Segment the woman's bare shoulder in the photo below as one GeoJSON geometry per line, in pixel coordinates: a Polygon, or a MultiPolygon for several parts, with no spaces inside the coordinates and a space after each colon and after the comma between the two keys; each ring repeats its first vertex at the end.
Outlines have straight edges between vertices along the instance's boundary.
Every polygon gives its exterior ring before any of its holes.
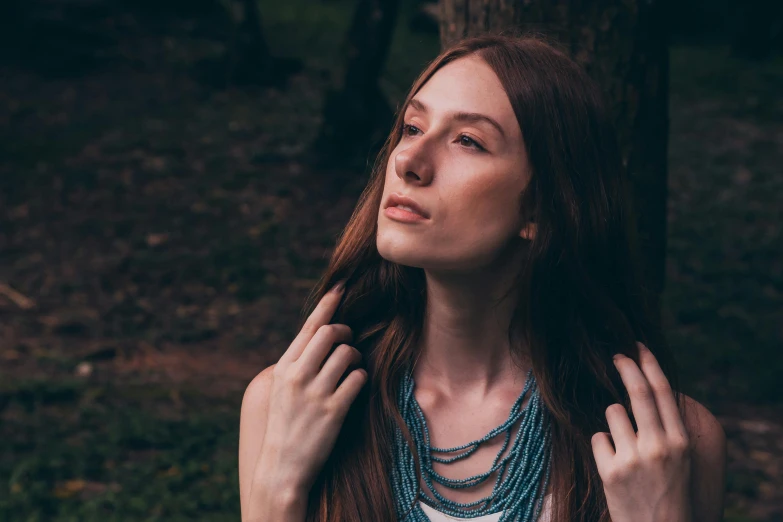
{"type": "Polygon", "coordinates": [[[273,372],[276,364],[271,364],[256,375],[250,382],[246,388],[243,398],[243,402],[248,399],[255,400],[259,398],[258,395],[265,395],[271,385],[273,378],[273,372]]]}
{"type": "Polygon", "coordinates": [[[246,511],[246,504],[252,482],[255,465],[261,446],[266,423],[269,393],[273,380],[273,373],[275,365],[273,364],[263,370],[253,378],[246,388],[242,401],[240,415],[239,445],[238,452],[240,499],[242,511],[246,511]]]}
{"type": "Polygon", "coordinates": [[[257,428],[265,422],[268,406],[268,401],[270,390],[273,380],[274,363],[257,374],[247,386],[243,396],[240,414],[240,445],[243,433],[249,435],[258,435],[257,428]]]}
{"type": "Polygon", "coordinates": [[[684,413],[683,420],[689,435],[691,451],[691,491],[693,504],[694,522],[712,522],[722,520],[726,473],[726,437],[723,427],[714,415],[704,406],[689,396],[683,394],[684,413]]]}

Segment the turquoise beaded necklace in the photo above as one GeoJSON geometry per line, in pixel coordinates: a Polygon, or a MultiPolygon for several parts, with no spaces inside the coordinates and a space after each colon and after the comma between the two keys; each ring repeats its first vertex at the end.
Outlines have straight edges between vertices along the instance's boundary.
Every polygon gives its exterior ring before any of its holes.
{"type": "Polygon", "coordinates": [[[396,502],[398,519],[402,522],[430,522],[416,500],[420,500],[445,514],[458,517],[471,518],[498,512],[504,510],[499,522],[535,522],[539,516],[550,475],[551,442],[549,417],[541,401],[531,368],[527,375],[524,389],[514,404],[507,420],[480,439],[452,448],[437,448],[430,445],[429,431],[423,413],[414,396],[414,384],[411,370],[403,371],[398,398],[398,407],[415,443],[420,460],[420,473],[416,473],[413,456],[399,428],[395,429],[395,462],[392,468],[392,487],[396,502]],[[477,450],[481,444],[503,432],[506,432],[504,443],[487,472],[464,479],[450,479],[439,474],[432,468],[432,461],[447,464],[467,457],[477,450]],[[493,489],[488,496],[470,503],[458,503],[444,497],[433,488],[433,480],[452,489],[466,488],[482,483],[495,471],[499,471],[493,489]],[[508,444],[513,426],[521,418],[520,428],[508,454],[500,459],[508,444]],[[422,490],[418,493],[420,476],[437,499],[430,499],[422,490]],[[464,453],[451,458],[434,457],[432,453],[450,453],[466,449],[464,453]],[[532,395],[524,409],[519,408],[529,390],[532,395]],[[543,489],[536,487],[545,474],[543,489]],[[483,503],[483,507],[473,508],[483,503]],[[504,477],[506,465],[508,470],[504,477]]]}

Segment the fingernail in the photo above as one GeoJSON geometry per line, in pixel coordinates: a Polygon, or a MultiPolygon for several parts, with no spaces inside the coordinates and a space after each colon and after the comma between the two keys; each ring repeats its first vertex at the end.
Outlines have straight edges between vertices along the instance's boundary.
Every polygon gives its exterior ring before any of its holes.
{"type": "Polygon", "coordinates": [[[344,288],[346,280],[344,279],[340,281],[332,288],[332,291],[336,293],[341,292],[344,288]]]}
{"type": "Polygon", "coordinates": [[[615,354],[613,357],[613,361],[616,362],[621,356],[622,358],[622,354],[615,354]]]}

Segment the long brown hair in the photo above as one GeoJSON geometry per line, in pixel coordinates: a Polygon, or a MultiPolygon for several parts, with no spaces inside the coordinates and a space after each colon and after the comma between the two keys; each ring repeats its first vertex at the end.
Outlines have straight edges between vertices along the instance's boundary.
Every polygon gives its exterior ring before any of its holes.
{"type": "Polygon", "coordinates": [[[672,358],[648,306],[649,298],[642,282],[628,185],[612,122],[596,83],[563,52],[541,38],[490,34],[458,40],[432,61],[418,77],[397,114],[395,124],[376,161],[369,180],[348,223],[337,242],[325,274],[304,308],[303,319],[336,281],[348,278],[344,298],[332,322],[349,324],[354,333],[354,346],[363,353],[369,380],[349,410],[335,447],[310,492],[307,522],[384,522],[397,520],[390,482],[394,428],[398,426],[407,438],[418,467],[418,456],[396,402],[400,373],[416,358],[426,303],[424,269],[395,264],[379,256],[374,240],[388,159],[401,138],[403,118],[408,103],[430,77],[445,64],[470,54],[481,58],[494,70],[509,98],[522,132],[533,176],[520,197],[520,213],[538,226],[514,289],[520,293],[509,332],[513,352],[527,346],[541,397],[552,418],[552,522],[609,521],[605,497],[592,452],[591,436],[598,431],[609,431],[604,412],[611,403],[623,403],[635,426],[626,389],[612,363],[612,355],[622,352],[639,363],[636,341],[645,343],[657,357],[680,403],[681,397],[672,358]]]}

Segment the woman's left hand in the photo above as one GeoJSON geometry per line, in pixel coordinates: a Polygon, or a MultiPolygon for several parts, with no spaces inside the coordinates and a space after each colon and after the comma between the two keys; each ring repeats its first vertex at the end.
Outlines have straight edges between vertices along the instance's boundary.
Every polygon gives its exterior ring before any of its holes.
{"type": "Polygon", "coordinates": [[[619,404],[611,404],[605,412],[611,434],[602,431],[594,434],[591,440],[598,471],[603,483],[608,507],[612,522],[692,522],[691,505],[689,492],[691,464],[688,434],[669,383],[651,351],[641,343],[637,343],[639,347],[641,368],[630,358],[620,354],[615,356],[614,362],[629,393],[632,411],[639,430],[635,432],[624,407],[619,404]]]}

